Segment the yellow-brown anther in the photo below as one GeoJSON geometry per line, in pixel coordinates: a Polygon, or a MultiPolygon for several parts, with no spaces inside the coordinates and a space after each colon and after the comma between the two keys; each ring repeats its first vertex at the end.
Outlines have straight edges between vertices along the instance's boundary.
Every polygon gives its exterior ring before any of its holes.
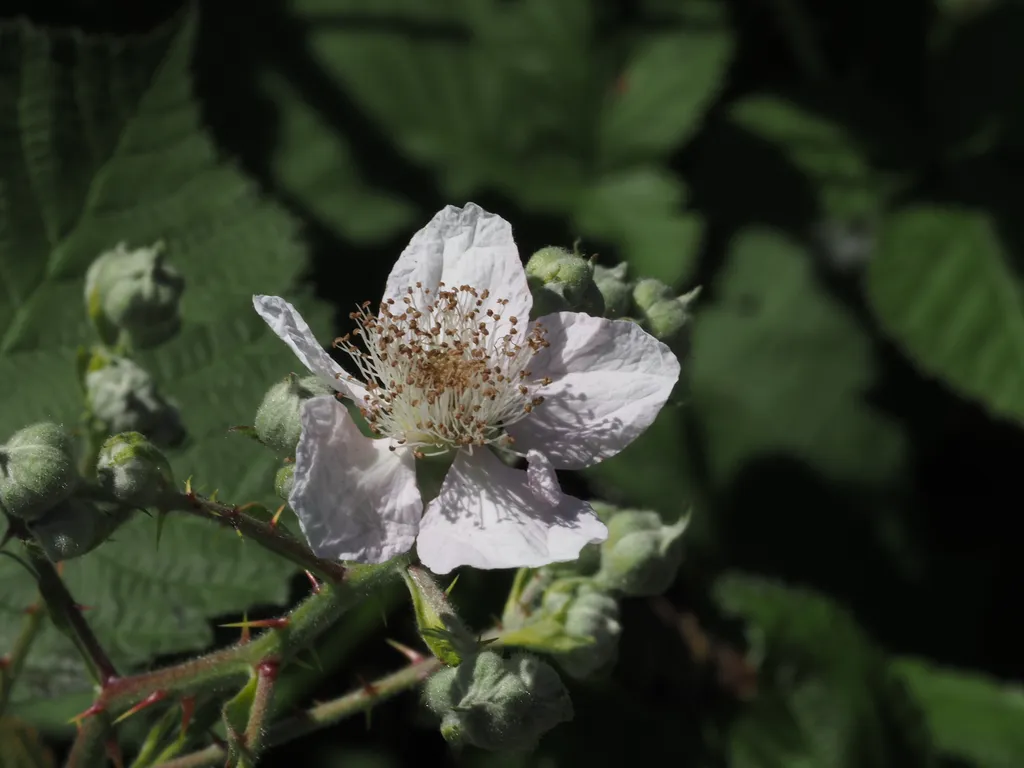
{"type": "Polygon", "coordinates": [[[442,284],[433,292],[418,283],[400,297],[402,313],[395,314],[396,299],[383,300],[376,314],[371,314],[366,301],[351,315],[358,328],[336,340],[334,344],[350,355],[362,374],[367,390],[359,409],[382,436],[393,439],[395,447],[411,447],[415,455],[442,451],[450,447],[512,443],[504,428],[529,414],[543,399],[536,392],[551,380],[534,381],[526,365],[537,352],[548,346],[545,330],[537,323],[525,330],[514,315],[504,320],[501,311],[508,299],[491,299],[489,291],[463,285],[453,289],[442,284]],[[364,339],[361,348],[352,343],[357,335],[364,339]]]}

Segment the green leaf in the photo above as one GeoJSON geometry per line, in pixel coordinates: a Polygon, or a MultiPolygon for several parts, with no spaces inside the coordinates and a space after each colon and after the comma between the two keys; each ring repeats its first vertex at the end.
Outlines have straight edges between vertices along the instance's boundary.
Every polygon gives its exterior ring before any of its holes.
{"type": "Polygon", "coordinates": [[[803,460],[831,479],[875,482],[890,478],[901,466],[905,448],[904,434],[870,407],[864,398],[875,377],[871,341],[847,312],[825,293],[813,278],[811,255],[801,246],[777,232],[752,228],[737,235],[729,250],[728,262],[718,278],[713,301],[700,300],[696,306],[692,343],[692,410],[704,428],[709,475],[715,488],[725,488],[747,462],[759,456],[784,453],[803,460]]]}
{"type": "Polygon", "coordinates": [[[980,401],[996,414],[1020,420],[1024,418],[1024,313],[1019,280],[1010,267],[1010,255],[986,214],[962,209],[920,206],[892,214],[885,222],[879,237],[878,251],[869,268],[869,300],[884,328],[924,371],[940,378],[964,395],[980,401]]]}
{"type": "Polygon", "coordinates": [[[594,644],[595,640],[590,637],[581,637],[567,633],[563,614],[555,616],[547,616],[516,629],[501,633],[497,644],[503,647],[517,647],[545,653],[565,653],[594,644]]]}
{"type": "MultiPolygon", "coordinates": [[[[93,257],[122,240],[133,246],[165,240],[168,258],[186,278],[182,331],[172,342],[139,357],[182,409],[190,440],[170,455],[177,477],[194,476],[197,489],[218,490],[226,501],[271,501],[275,460],[267,452],[227,434],[228,426],[249,422],[265,388],[298,362],[250,308],[253,292],[289,292],[306,264],[295,224],[281,208],[262,198],[234,165],[219,158],[204,128],[189,77],[195,20],[181,16],[142,38],[110,39],[36,28],[23,21],[0,23],[0,112],[8,122],[0,148],[0,377],[5,383],[0,436],[41,418],[73,425],[83,410],[76,374],[76,349],[90,342],[83,301],[84,272],[93,257]]],[[[258,603],[284,603],[291,566],[230,532],[191,518],[169,518],[159,550],[155,545],[155,521],[139,515],[96,552],[67,564],[64,575],[76,600],[90,607],[86,617],[123,672],[148,662],[153,655],[198,649],[212,642],[210,618],[258,603]]],[[[33,648],[15,693],[16,705],[85,689],[88,683],[76,654],[59,634],[47,627],[33,648]]],[[[35,583],[13,560],[0,558],[0,649],[10,645],[19,613],[35,601],[35,583]]],[[[326,309],[298,297],[313,327],[326,328],[326,309]]]]}
{"type": "Polygon", "coordinates": [[[691,272],[696,262],[700,240],[703,234],[703,220],[696,214],[683,212],[687,192],[681,181],[662,168],[645,165],[606,175],[590,187],[579,199],[575,212],[575,222],[581,233],[587,236],[620,243],[623,257],[630,263],[632,275],[655,278],[669,285],[679,286],[691,272]]]}
{"type": "MultiPolygon", "coordinates": [[[[684,145],[699,127],[707,110],[723,85],[733,48],[733,37],[727,23],[722,22],[685,26],[678,30],[657,32],[641,39],[632,52],[621,76],[619,88],[609,94],[598,123],[598,158],[605,167],[614,167],[631,162],[660,159],[684,145]]],[[[704,3],[713,7],[720,4],[704,3]]]]}
{"type": "Polygon", "coordinates": [[[417,566],[401,571],[409,591],[412,601],[418,629],[422,638],[433,654],[447,666],[458,666],[465,656],[472,654],[476,650],[477,642],[456,613],[445,592],[424,569],[417,566]]]}
{"type": "Polygon", "coordinates": [[[741,709],[725,734],[727,763],[735,768],[858,768],[862,766],[929,766],[932,753],[926,739],[920,737],[921,724],[906,718],[909,703],[903,692],[891,684],[887,660],[867,637],[850,614],[821,595],[748,576],[730,574],[717,581],[714,592],[724,611],[743,617],[756,650],[749,656],[760,655],[757,697],[741,709]]]}
{"type": "Polygon", "coordinates": [[[737,101],[729,110],[730,121],[776,146],[814,185],[822,211],[828,215],[846,218],[877,215],[891,182],[872,168],[865,148],[853,134],[848,124],[838,122],[824,115],[814,113],[785,98],[764,94],[756,94],[737,101]]]}
{"type": "Polygon", "coordinates": [[[1024,763],[1024,690],[1017,686],[1004,685],[982,675],[936,667],[926,661],[917,659],[901,659],[894,664],[897,675],[903,679],[923,710],[932,737],[941,753],[951,758],[969,761],[978,768],[1016,768],[1024,763]]]}

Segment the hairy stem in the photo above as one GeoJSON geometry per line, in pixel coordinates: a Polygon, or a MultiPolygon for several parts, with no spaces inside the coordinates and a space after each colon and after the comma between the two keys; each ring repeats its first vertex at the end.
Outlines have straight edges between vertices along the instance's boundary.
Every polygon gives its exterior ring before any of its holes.
{"type": "MultiPolygon", "coordinates": [[[[298,715],[284,719],[270,727],[266,735],[265,746],[276,746],[338,722],[354,714],[365,711],[401,692],[415,687],[442,668],[441,662],[432,657],[426,657],[400,670],[361,687],[339,698],[315,706],[298,715]]],[[[222,765],[228,754],[227,746],[215,744],[203,749],[160,764],[154,768],[203,768],[222,765]]]]}
{"type": "Polygon", "coordinates": [[[265,739],[280,665],[274,660],[268,660],[261,663],[258,668],[256,688],[247,726],[244,735],[244,744],[247,754],[244,760],[245,764],[255,766],[265,745],[265,739]]]}
{"type": "Polygon", "coordinates": [[[78,733],[65,764],[65,768],[102,768],[106,763],[106,756],[104,746],[104,738],[110,723],[104,714],[100,713],[96,716],[87,719],[80,725],[78,733]]]}
{"type": "Polygon", "coordinates": [[[344,578],[346,569],[338,563],[317,557],[301,542],[291,536],[274,524],[261,521],[244,513],[239,507],[220,503],[188,491],[184,493],[170,495],[157,505],[162,511],[181,511],[236,530],[245,537],[255,540],[263,547],[287,559],[330,583],[340,583],[344,578]]]}
{"type": "Polygon", "coordinates": [[[85,620],[78,606],[67,589],[56,568],[38,546],[28,543],[26,548],[30,562],[35,571],[41,596],[55,625],[70,637],[85,661],[91,676],[97,684],[102,685],[117,675],[116,669],[85,620]]]}
{"type": "Polygon", "coordinates": [[[10,652],[2,661],[0,668],[0,716],[5,711],[8,704],[13,686],[20,673],[33,642],[41,627],[44,614],[41,605],[33,605],[27,609],[20,631],[10,652]]]}

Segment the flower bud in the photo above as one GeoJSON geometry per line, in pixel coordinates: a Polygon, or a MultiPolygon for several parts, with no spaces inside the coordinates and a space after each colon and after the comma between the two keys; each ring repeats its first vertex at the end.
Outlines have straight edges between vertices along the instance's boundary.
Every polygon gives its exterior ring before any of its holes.
{"type": "Polygon", "coordinates": [[[50,423],[39,423],[19,430],[0,449],[0,506],[10,515],[29,521],[36,519],[67,498],[76,487],[78,479],[73,441],[60,425],[50,423]]]}
{"type": "Polygon", "coordinates": [[[184,288],[184,280],[177,271],[165,263],[162,243],[129,251],[124,243],[120,243],[115,248],[100,255],[87,270],[85,294],[88,314],[104,341],[113,345],[119,332],[123,332],[135,347],[150,347],[161,343],[172,337],[180,327],[179,301],[184,288]]]}
{"type": "Polygon", "coordinates": [[[178,411],[159,391],[152,377],[146,370],[127,358],[95,355],[85,376],[86,401],[92,415],[103,423],[110,433],[139,431],[159,445],[173,445],[184,439],[184,431],[178,411]]]}
{"type": "Polygon", "coordinates": [[[664,592],[673,581],[682,559],[682,536],[689,522],[689,514],[670,525],[664,525],[656,511],[622,510],[608,520],[609,537],[602,545],[602,563],[595,580],[600,586],[630,596],[652,596],[664,592]]]}
{"type": "Polygon", "coordinates": [[[535,252],[527,262],[525,269],[535,305],[532,314],[537,317],[554,312],[569,310],[584,312],[600,317],[604,311],[604,300],[594,281],[594,266],[590,261],[562,248],[550,246],[535,252]]]}
{"type": "Polygon", "coordinates": [[[333,391],[315,375],[300,379],[295,373],[290,375],[270,388],[264,397],[257,411],[253,425],[257,435],[263,443],[282,456],[293,456],[301,433],[301,406],[305,400],[315,396],[329,394],[333,391]]]}
{"type": "Polygon", "coordinates": [[[456,667],[443,669],[428,681],[424,690],[426,704],[441,720],[440,732],[446,740],[459,744],[469,744],[491,751],[521,751],[533,748],[543,734],[558,724],[573,719],[573,710],[569,695],[555,669],[534,655],[517,654],[508,659],[493,651],[485,650],[456,667]]]}
{"type": "Polygon", "coordinates": [[[671,287],[654,278],[645,278],[637,281],[633,288],[632,294],[633,302],[643,316],[649,308],[659,302],[673,298],[671,287]]]}
{"type": "Polygon", "coordinates": [[[138,432],[127,432],[110,437],[102,446],[98,456],[96,472],[98,484],[108,494],[126,504],[136,507],[152,506],[168,491],[173,487],[173,475],[167,459],[145,436],[138,432]]]}
{"type": "Polygon", "coordinates": [[[294,463],[288,463],[281,466],[277,471],[275,477],[275,494],[284,501],[288,501],[294,482],[294,477],[295,467],[294,463]]]}
{"type": "Polygon", "coordinates": [[[609,319],[615,319],[627,316],[630,312],[633,289],[632,283],[626,279],[627,269],[627,264],[623,262],[612,268],[594,265],[594,282],[603,298],[605,307],[604,316],[609,319]]]}
{"type": "Polygon", "coordinates": [[[659,300],[650,305],[644,312],[644,316],[648,331],[656,338],[672,346],[676,342],[680,340],[682,332],[691,318],[690,305],[701,289],[697,288],[690,292],[677,297],[659,300]]]}
{"type": "Polygon", "coordinates": [[[612,666],[618,658],[618,643],[621,632],[618,603],[614,597],[579,579],[568,579],[553,583],[545,593],[542,605],[542,612],[550,614],[561,614],[566,634],[574,637],[591,639],[592,643],[588,645],[581,645],[554,655],[558,664],[567,674],[576,679],[583,679],[612,666]]]}
{"type": "Polygon", "coordinates": [[[78,498],[69,498],[39,518],[29,523],[28,528],[51,561],[57,562],[74,558],[90,552],[106,540],[117,527],[127,519],[129,513],[124,509],[106,510],[86,500],[78,498]]]}

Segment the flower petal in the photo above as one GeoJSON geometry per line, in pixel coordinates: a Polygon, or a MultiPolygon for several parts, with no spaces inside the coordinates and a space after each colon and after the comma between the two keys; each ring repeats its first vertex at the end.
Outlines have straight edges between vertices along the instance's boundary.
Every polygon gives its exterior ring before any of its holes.
{"type": "Polygon", "coordinates": [[[343,405],[330,395],[307,399],[301,410],[302,431],[296,452],[294,484],[288,500],[299,519],[302,530],[312,550],[320,557],[369,563],[383,562],[409,550],[415,539],[422,510],[422,501],[417,487],[413,459],[408,452],[391,452],[390,441],[370,439],[362,435],[343,405]]]}
{"type": "Polygon", "coordinates": [[[584,545],[607,539],[607,528],[597,517],[587,502],[559,493],[555,506],[533,494],[526,472],[509,467],[487,450],[477,449],[472,455],[462,450],[454,461],[437,498],[429,504],[420,526],[417,548],[420,559],[431,571],[442,575],[463,564],[484,569],[534,567],[576,559],[584,545]]]}
{"type": "Polygon", "coordinates": [[[553,382],[539,391],[545,400],[530,415],[507,428],[518,450],[540,449],[556,468],[576,469],[592,465],[618,453],[641,434],[654,420],[666,401],[679,377],[680,367],[678,360],[669,348],[632,322],[607,320],[580,313],[561,312],[542,317],[538,321],[547,331],[549,346],[540,350],[530,363],[533,379],[550,377],[553,382]]]}
{"type": "Polygon", "coordinates": [[[527,457],[528,462],[527,471],[527,477],[529,486],[532,493],[552,506],[557,506],[562,495],[560,485],[550,460],[538,450],[528,450],[527,457]]]}
{"type": "Polygon", "coordinates": [[[492,299],[508,299],[503,315],[520,317],[522,328],[532,306],[532,297],[529,290],[523,265],[513,238],[511,225],[501,217],[490,213],[469,202],[464,209],[449,205],[434,216],[426,226],[415,234],[398,259],[387,281],[384,297],[400,301],[409,287],[414,287],[417,282],[434,291],[441,280],[449,287],[466,284],[481,291],[489,289],[492,299]]]}
{"type": "Polygon", "coordinates": [[[301,315],[289,302],[277,296],[253,295],[253,305],[256,311],[270,327],[292,350],[309,371],[315,374],[337,391],[354,400],[361,400],[366,392],[365,387],[346,372],[342,368],[322,347],[301,315]]]}

